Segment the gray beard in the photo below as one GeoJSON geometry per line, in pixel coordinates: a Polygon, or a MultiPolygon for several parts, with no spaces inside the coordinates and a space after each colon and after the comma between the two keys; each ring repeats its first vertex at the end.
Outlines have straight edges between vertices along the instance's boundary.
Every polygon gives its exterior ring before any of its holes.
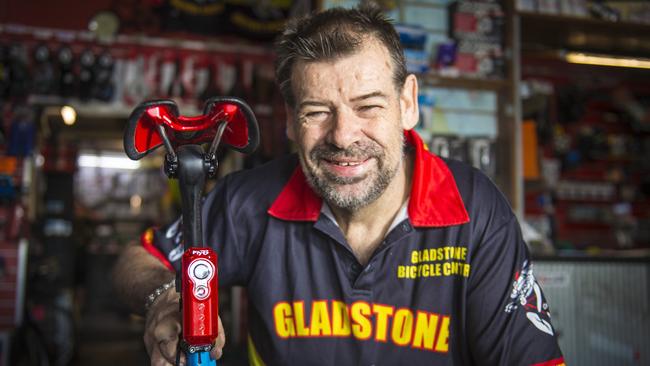
{"type": "Polygon", "coordinates": [[[368,177],[352,177],[354,178],[339,177],[324,171],[323,176],[317,176],[307,167],[301,155],[300,161],[308,183],[316,193],[322,197],[329,205],[337,208],[353,212],[367,206],[379,198],[395,177],[402,162],[402,159],[393,167],[386,166],[383,151],[373,147],[359,148],[353,148],[346,151],[335,148],[330,145],[317,147],[310,154],[312,161],[318,161],[323,158],[327,157],[331,158],[337,155],[351,157],[374,157],[378,164],[378,169],[377,174],[372,176],[369,182],[367,183],[368,189],[360,195],[350,194],[342,194],[338,192],[337,187],[344,185],[358,183],[368,177]]]}

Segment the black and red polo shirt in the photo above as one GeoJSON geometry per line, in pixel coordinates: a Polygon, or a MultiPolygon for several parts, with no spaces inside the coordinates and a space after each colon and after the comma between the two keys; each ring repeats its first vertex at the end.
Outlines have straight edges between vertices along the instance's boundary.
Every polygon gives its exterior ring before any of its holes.
{"type": "MultiPolygon", "coordinates": [[[[220,286],[246,285],[249,298],[249,352],[251,364],[259,365],[560,365],[564,363],[550,319],[548,306],[534,277],[532,264],[517,221],[505,199],[489,179],[477,170],[459,162],[442,160],[429,152],[416,133],[408,131],[405,138],[414,151],[414,168],[409,202],[365,267],[358,263],[338,226],[330,217],[321,199],[308,185],[295,155],[287,156],[255,169],[235,173],[224,178],[206,198],[203,208],[204,239],[218,252],[220,286]]],[[[143,240],[145,248],[171,268],[178,269],[182,252],[177,221],[169,227],[155,231],[152,240],[143,240]]]]}

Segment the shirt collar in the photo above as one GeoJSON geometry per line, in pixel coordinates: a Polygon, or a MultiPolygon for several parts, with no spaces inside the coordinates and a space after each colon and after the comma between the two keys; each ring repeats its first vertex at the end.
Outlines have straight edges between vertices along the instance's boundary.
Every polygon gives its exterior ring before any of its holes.
{"type": "MultiPolygon", "coordinates": [[[[408,204],[409,200],[407,200],[401,207],[387,231],[387,233],[391,232],[395,227],[408,218],[408,204]]],[[[323,201],[320,213],[327,217],[330,220],[338,227],[339,226],[329,205],[324,201],[323,201]]]]}
{"type": "MultiPolygon", "coordinates": [[[[411,130],[405,132],[406,141],[415,149],[415,155],[411,189],[407,212],[412,225],[418,227],[442,227],[463,224],[469,222],[469,218],[454,178],[447,166],[441,159],[430,152],[417,133],[411,130]]],[[[307,182],[299,163],[289,180],[279,195],[268,210],[269,215],[282,220],[293,221],[317,221],[323,206],[323,201],[312,189],[307,182]]]]}

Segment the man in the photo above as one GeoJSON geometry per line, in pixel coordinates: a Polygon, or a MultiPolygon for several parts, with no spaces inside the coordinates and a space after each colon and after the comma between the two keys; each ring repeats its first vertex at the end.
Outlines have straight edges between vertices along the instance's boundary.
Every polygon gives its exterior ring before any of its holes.
{"type": "MultiPolygon", "coordinates": [[[[516,220],[505,199],[483,174],[458,162],[442,160],[429,153],[418,135],[411,131],[418,121],[417,78],[406,73],[403,54],[396,31],[377,9],[331,10],[290,23],[278,42],[277,80],[288,106],[287,135],[297,144],[298,154],[279,159],[259,168],[237,173],[222,179],[204,202],[205,240],[219,253],[221,285],[246,285],[249,296],[249,354],[252,365],[285,365],[472,365],[563,364],[544,298],[534,278],[527,251],[516,220]]],[[[179,270],[177,222],[168,229],[146,234],[142,246],[127,249],[115,269],[120,290],[135,309],[140,310],[147,295],[174,277],[172,269],[179,270]]],[[[145,341],[154,366],[172,364],[179,330],[178,295],[170,289],[155,298],[146,315],[145,341]]],[[[222,332],[212,353],[219,357],[224,343],[222,332]]]]}

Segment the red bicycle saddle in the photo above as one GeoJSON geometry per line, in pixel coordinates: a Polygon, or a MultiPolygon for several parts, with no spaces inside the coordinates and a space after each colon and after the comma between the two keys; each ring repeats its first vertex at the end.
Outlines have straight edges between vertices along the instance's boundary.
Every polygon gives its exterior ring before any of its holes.
{"type": "Polygon", "coordinates": [[[175,150],[179,145],[192,144],[200,144],[212,141],[223,123],[227,124],[220,139],[222,143],[235,150],[246,154],[254,151],[259,143],[259,131],[257,121],[251,108],[240,99],[232,97],[215,97],[206,102],[202,115],[196,116],[179,116],[178,106],[171,100],[157,100],[141,103],[130,115],[124,138],[124,146],[126,154],[133,160],[138,160],[163,144],[163,138],[160,131],[161,127],[175,150]]]}

